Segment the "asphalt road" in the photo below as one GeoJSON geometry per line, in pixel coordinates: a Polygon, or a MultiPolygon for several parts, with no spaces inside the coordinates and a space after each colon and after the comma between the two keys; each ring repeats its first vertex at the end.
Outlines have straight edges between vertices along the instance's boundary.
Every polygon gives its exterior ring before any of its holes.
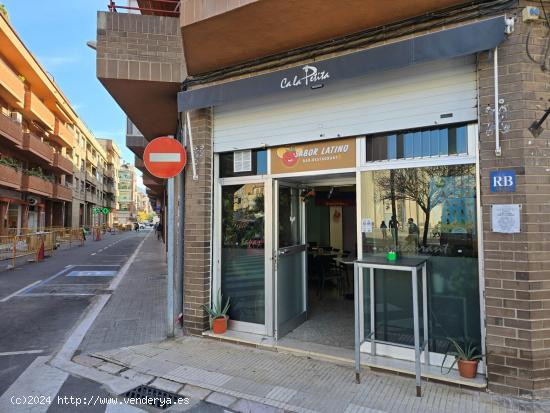
{"type": "MultiPolygon", "coordinates": [[[[0,270],[0,360],[0,413],[81,413],[136,413],[145,411],[132,406],[98,405],[87,406],[59,403],[60,398],[73,396],[85,399],[111,397],[99,384],[89,380],[75,377],[47,365],[47,361],[62,346],[96,294],[105,293],[113,277],[126,262],[150,231],[144,230],[137,232],[124,232],[113,235],[107,233],[101,241],[92,241],[89,236],[84,246],[76,246],[58,250],[43,262],[23,264],[12,270],[0,270]],[[55,394],[54,398],[41,405],[13,405],[10,401],[13,395],[23,397],[33,394],[55,394]]],[[[205,402],[201,402],[190,407],[184,411],[200,413],[204,412],[220,413],[228,410],[205,402]]],[[[161,411],[151,408],[145,408],[146,411],[161,411]]],[[[4,268],[4,263],[0,261],[0,268],[4,268]]]]}
{"type": "MultiPolygon", "coordinates": [[[[92,241],[89,236],[84,246],[77,246],[56,251],[53,256],[40,263],[31,263],[22,265],[13,270],[0,271],[0,372],[0,396],[4,393],[25,371],[38,357],[51,356],[64,342],[73,327],[83,313],[95,294],[107,287],[111,280],[112,276],[81,276],[70,276],[71,272],[97,270],[115,272],[126,262],[149,231],[124,232],[114,235],[106,234],[101,241],[92,241]]],[[[66,394],[83,394],[108,395],[97,384],[90,381],[72,377],[68,377],[59,391],[66,394]]],[[[72,406],[51,406],[49,412],[106,411],[104,406],[93,409],[79,409],[72,406]]],[[[13,412],[24,411],[14,406],[13,412]]]]}

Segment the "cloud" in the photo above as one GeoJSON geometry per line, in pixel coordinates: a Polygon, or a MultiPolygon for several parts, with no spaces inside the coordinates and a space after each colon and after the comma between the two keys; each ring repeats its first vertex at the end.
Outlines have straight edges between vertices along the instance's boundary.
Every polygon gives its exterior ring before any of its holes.
{"type": "Polygon", "coordinates": [[[43,56],[38,58],[39,62],[49,69],[57,68],[57,67],[68,64],[72,64],[77,63],[80,59],[75,56],[43,56]]]}

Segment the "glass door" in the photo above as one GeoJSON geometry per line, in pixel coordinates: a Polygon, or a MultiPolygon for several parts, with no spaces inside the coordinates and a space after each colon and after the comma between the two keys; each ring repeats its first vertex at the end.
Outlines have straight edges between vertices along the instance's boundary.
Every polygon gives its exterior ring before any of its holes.
{"type": "Polygon", "coordinates": [[[276,305],[275,316],[275,337],[279,339],[306,320],[307,286],[306,273],[306,257],[307,253],[305,235],[304,205],[300,199],[300,191],[297,185],[275,180],[274,185],[274,248],[275,300],[276,305]]]}
{"type": "MultiPolygon", "coordinates": [[[[264,327],[258,330],[258,326],[265,324],[265,255],[264,244],[265,236],[264,225],[265,219],[264,196],[264,182],[229,185],[221,186],[221,228],[220,239],[221,243],[219,255],[220,261],[220,286],[224,304],[230,298],[229,318],[231,328],[249,332],[264,332],[264,327]]],[[[213,298],[218,294],[214,291],[213,298]]]]}

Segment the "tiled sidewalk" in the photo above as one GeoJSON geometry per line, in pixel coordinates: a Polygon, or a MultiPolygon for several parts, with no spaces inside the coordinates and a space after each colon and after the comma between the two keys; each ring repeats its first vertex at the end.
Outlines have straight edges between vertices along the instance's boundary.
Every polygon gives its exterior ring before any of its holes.
{"type": "Polygon", "coordinates": [[[379,412],[458,412],[462,413],[479,412],[505,413],[521,411],[528,412],[550,412],[550,402],[531,404],[481,392],[462,389],[432,382],[423,383],[423,398],[416,398],[414,379],[364,370],[362,384],[355,384],[353,368],[302,357],[196,337],[183,337],[162,342],[93,353],[93,357],[81,356],[74,358],[77,363],[92,365],[96,368],[156,386],[225,406],[235,411],[250,412],[270,411],[370,413],[379,412]]]}
{"type": "Polygon", "coordinates": [[[159,341],[163,340],[166,336],[166,256],[163,243],[157,240],[155,234],[151,233],[146,238],[138,254],[105,307],[97,318],[80,346],[80,350],[85,353],[159,341]]]}

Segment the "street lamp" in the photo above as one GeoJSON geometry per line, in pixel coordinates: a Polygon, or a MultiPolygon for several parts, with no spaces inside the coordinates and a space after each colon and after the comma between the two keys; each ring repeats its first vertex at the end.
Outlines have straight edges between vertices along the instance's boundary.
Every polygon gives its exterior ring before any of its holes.
{"type": "Polygon", "coordinates": [[[532,135],[536,138],[544,131],[544,128],[541,126],[549,115],[550,115],[550,106],[545,112],[541,119],[539,120],[534,121],[529,128],[528,128],[532,135]]]}

